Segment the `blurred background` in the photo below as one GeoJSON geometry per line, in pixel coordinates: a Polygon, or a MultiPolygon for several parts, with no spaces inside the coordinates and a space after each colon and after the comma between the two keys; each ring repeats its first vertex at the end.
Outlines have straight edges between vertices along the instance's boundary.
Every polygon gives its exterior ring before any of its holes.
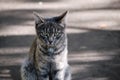
{"type": "Polygon", "coordinates": [[[68,55],[70,66],[71,64],[72,72],[72,80],[120,80],[120,30],[120,0],[0,0],[0,80],[21,80],[20,75],[20,68],[21,64],[24,60],[25,57],[29,50],[31,44],[34,38],[35,34],[34,24],[33,11],[35,11],[39,12],[41,16],[46,17],[50,17],[54,16],[59,15],[68,9],[69,13],[67,17],[67,25],[68,41],[69,55],[68,55]]]}

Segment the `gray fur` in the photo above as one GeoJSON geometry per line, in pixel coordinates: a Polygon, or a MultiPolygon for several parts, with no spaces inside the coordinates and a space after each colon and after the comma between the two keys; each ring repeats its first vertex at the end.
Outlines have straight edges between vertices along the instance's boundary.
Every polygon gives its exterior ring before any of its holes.
{"type": "Polygon", "coordinates": [[[21,74],[22,80],[71,80],[71,73],[70,68],[68,64],[67,55],[68,51],[67,50],[67,35],[65,31],[65,27],[66,27],[64,22],[63,21],[65,16],[67,12],[66,12],[59,16],[47,19],[40,18],[36,13],[35,16],[38,17],[36,21],[36,33],[37,35],[31,47],[28,57],[24,63],[23,64],[21,68],[21,74]]]}

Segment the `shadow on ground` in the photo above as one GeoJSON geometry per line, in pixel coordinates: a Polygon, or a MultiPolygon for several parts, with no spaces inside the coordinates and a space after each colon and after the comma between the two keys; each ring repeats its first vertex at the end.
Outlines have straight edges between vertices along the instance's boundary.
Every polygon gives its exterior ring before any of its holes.
{"type": "Polygon", "coordinates": [[[20,66],[13,65],[11,66],[0,66],[0,80],[21,80],[20,73],[20,66]]]}
{"type": "MultiPolygon", "coordinates": [[[[73,80],[106,80],[120,80],[119,76],[120,74],[120,68],[119,70],[120,64],[119,65],[120,58],[120,54],[119,56],[120,50],[119,51],[120,45],[119,43],[120,39],[120,31],[115,31],[97,30],[91,30],[87,29],[90,31],[84,33],[80,33],[68,34],[69,46],[68,44],[69,50],[69,59],[72,59],[71,55],[74,55],[75,58],[79,58],[79,59],[71,60],[69,62],[72,67],[78,66],[79,68],[77,72],[73,71],[73,80]],[[88,52],[97,52],[95,53],[99,55],[97,56],[95,56],[88,52]],[[93,61],[86,60],[86,58],[90,58],[91,57],[96,59],[94,60],[93,58],[93,61]],[[80,66],[87,66],[85,70],[81,70],[80,66]],[[87,51],[87,55],[82,57],[81,55],[83,55],[85,51],[86,53],[87,51]],[[96,60],[99,56],[103,59],[101,60],[96,60]],[[109,59],[105,59],[108,57],[109,57],[109,59]],[[83,58],[83,60],[78,60],[83,58]],[[84,58],[85,56],[85,60],[84,58]]],[[[14,56],[11,54],[7,53],[0,56],[2,60],[2,57],[6,58],[11,55],[11,61],[10,61],[6,63],[13,62],[12,65],[13,66],[3,66],[5,65],[0,66],[0,79],[2,80],[6,80],[10,78],[13,80],[20,80],[20,74],[19,69],[20,71],[20,65],[16,66],[12,60],[12,58],[22,58],[22,57],[27,54],[17,53],[15,53],[13,54],[17,56],[14,56]],[[5,73],[6,72],[8,73],[5,73]]],[[[21,36],[14,36],[0,37],[0,48],[7,48],[14,47],[12,48],[19,47],[30,47],[31,43],[34,38],[34,35],[25,35],[21,36]]],[[[0,63],[3,64],[4,64],[4,62],[0,63]]],[[[7,62],[7,59],[6,60],[7,62]]]]}

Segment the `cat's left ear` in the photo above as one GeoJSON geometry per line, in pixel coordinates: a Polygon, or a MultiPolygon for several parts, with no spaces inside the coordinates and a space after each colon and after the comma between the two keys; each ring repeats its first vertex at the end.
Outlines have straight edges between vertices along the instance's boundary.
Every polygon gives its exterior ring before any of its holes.
{"type": "Polygon", "coordinates": [[[61,15],[54,18],[56,22],[61,23],[65,23],[66,22],[66,18],[68,11],[65,11],[65,12],[61,14],[61,15]]]}
{"type": "Polygon", "coordinates": [[[37,12],[33,12],[36,25],[37,24],[45,23],[43,22],[46,20],[43,20],[45,19],[40,16],[39,15],[37,12]]]}

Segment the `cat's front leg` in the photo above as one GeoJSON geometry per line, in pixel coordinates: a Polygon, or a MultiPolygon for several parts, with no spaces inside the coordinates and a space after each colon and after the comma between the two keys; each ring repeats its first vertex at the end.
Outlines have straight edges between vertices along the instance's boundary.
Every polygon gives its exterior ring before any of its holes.
{"type": "Polygon", "coordinates": [[[39,76],[38,80],[49,80],[49,78],[42,75],[43,76],[39,76]]]}
{"type": "Polygon", "coordinates": [[[44,72],[44,70],[42,70],[38,72],[38,80],[49,80],[49,76],[47,72],[44,72]]]}
{"type": "Polygon", "coordinates": [[[66,67],[65,71],[64,80],[71,80],[71,70],[69,65],[68,67],[66,67]]]}
{"type": "Polygon", "coordinates": [[[24,62],[26,63],[22,65],[21,70],[21,74],[22,80],[37,80],[37,78],[35,70],[32,64],[30,63],[24,62]]]}
{"type": "Polygon", "coordinates": [[[56,72],[55,71],[54,78],[53,80],[64,80],[65,71],[64,70],[60,70],[56,72]]]}
{"type": "Polygon", "coordinates": [[[64,69],[57,72],[56,73],[55,78],[52,80],[71,80],[71,71],[70,66],[65,67],[64,69]]]}

